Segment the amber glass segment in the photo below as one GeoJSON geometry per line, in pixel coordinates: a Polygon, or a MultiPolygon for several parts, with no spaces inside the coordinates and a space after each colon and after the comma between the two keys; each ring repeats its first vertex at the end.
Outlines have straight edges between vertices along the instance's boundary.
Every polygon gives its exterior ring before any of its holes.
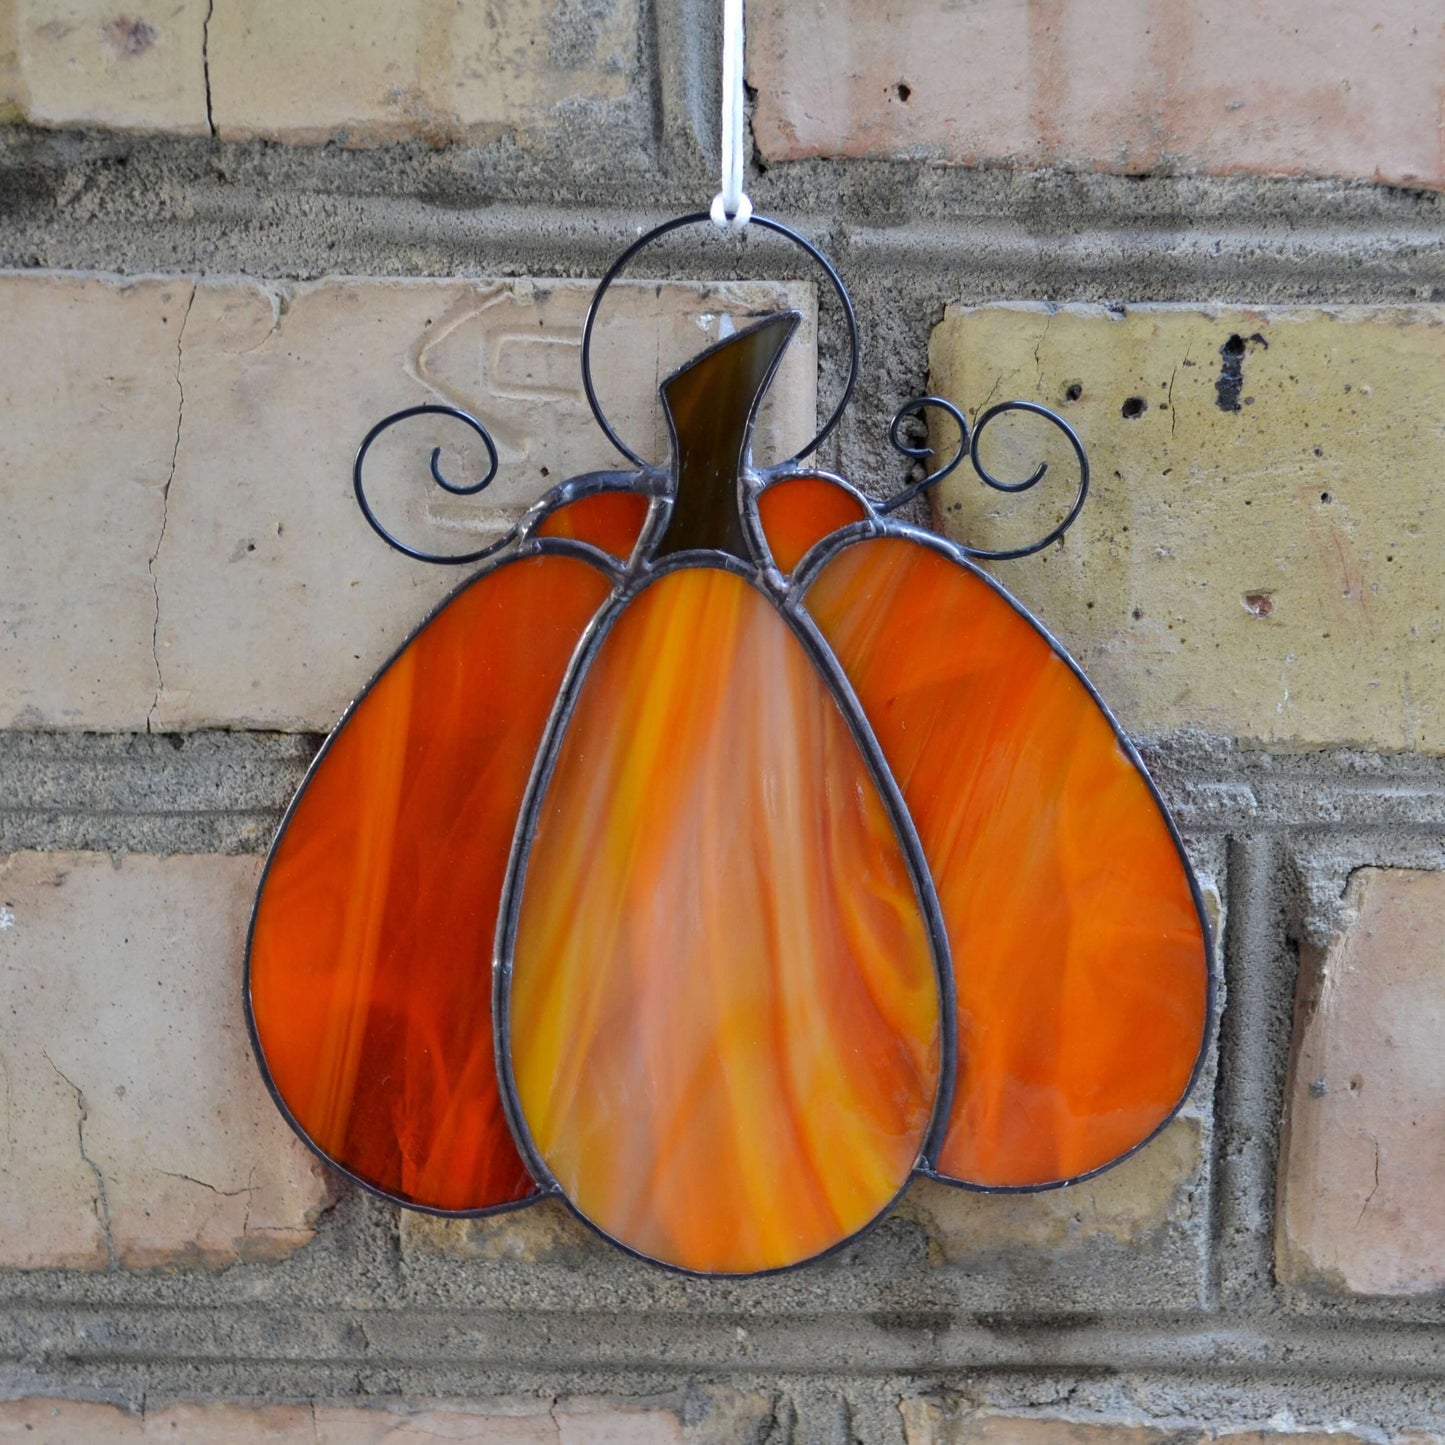
{"type": "Polygon", "coordinates": [[[818,541],[847,525],[865,519],[867,512],[862,503],[846,489],[820,476],[800,475],[779,480],[766,487],[758,496],[759,519],[775,564],[785,574],[790,573],[808,550],[818,541]]]}
{"type": "Polygon", "coordinates": [[[406,1201],[446,1210],[475,1210],[519,1200],[534,1191],[501,1110],[492,1043],[491,966],[501,889],[523,794],[546,721],[579,637],[610,592],[599,570],[575,559],[547,556],[501,565],[466,587],[433,618],[386,669],[344,722],[300,795],[276,847],[260,893],[250,949],[250,996],[255,1027],[273,1085],[313,1144],[364,1181],[406,1201]]]}
{"type": "Polygon", "coordinates": [[[645,522],[649,501],[646,496],[624,489],[612,489],[598,492],[561,504],[546,515],[536,528],[536,535],[566,538],[587,542],[621,559],[627,559],[631,555],[645,522]]]}
{"type": "Polygon", "coordinates": [[[940,986],[918,894],[890,813],[832,691],[774,604],[743,578],[715,568],[688,568],[663,575],[620,612],[583,677],[536,815],[536,834],[522,879],[513,951],[508,1025],[517,1099],[535,1149],[576,1208],[609,1235],[641,1254],[692,1271],[741,1273],[781,1267],[815,1256],[860,1230],[893,1199],[917,1161],[936,1095],[941,1051],[940,986]]]}
{"type": "Polygon", "coordinates": [[[1191,1078],[1206,1026],[1208,987],[1204,933],[1185,867],[1158,802],[1090,692],[1034,625],[972,571],[920,543],[892,537],[852,545],[823,568],[805,602],[850,678],[914,817],[947,924],[957,997],[958,1067],[951,1119],[938,1164],[941,1174],[983,1186],[1030,1186],[1064,1180],[1101,1167],[1146,1139],[1177,1106],[1191,1078]]]}

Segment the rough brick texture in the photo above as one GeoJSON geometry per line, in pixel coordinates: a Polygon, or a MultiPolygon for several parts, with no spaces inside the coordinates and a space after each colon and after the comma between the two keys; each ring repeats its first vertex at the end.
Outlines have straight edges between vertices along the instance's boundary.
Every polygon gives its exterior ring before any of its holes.
{"type": "Polygon", "coordinates": [[[241,1260],[276,1260],[308,1241],[331,1192],[331,1176],[296,1139],[272,1105],[252,1061],[240,1010],[241,942],[260,866],[257,859],[21,853],[0,866],[0,1001],[7,1128],[0,1180],[0,1265],[24,1268],[223,1267],[241,1260]]]}
{"type": "Polygon", "coordinates": [[[1442,98],[1442,34],[1438,9],[1428,0],[1389,0],[1364,7],[1346,0],[1219,0],[1213,4],[1144,5],[1137,0],[1051,0],[1025,5],[994,0],[964,5],[938,0],[901,8],[860,0],[834,0],[826,6],[766,0],[750,7],[749,78],[760,95],[754,123],[759,150],[771,161],[813,156],[926,158],[971,165],[1059,166],[1130,173],[1168,171],[1359,177],[1409,185],[1445,185],[1445,157],[1437,137],[1442,98]]]}
{"type": "MultiPolygon", "coordinates": [[[[585,406],[577,361],[588,283],[335,281],[296,286],[168,280],[131,283],[45,274],[0,276],[0,406],[17,421],[0,432],[0,517],[6,524],[5,567],[0,573],[0,660],[12,682],[0,700],[0,721],[13,726],[176,731],[211,726],[328,730],[352,695],[459,578],[453,570],[415,564],[390,551],[367,527],[352,497],[350,460],[367,429],[389,412],[421,401],[461,405],[494,428],[502,470],[481,498],[451,498],[432,485],[425,468],[432,441],[446,442],[452,475],[478,475],[486,455],[459,423],[417,421],[388,434],[373,454],[370,495],[379,512],[421,548],[468,551],[498,537],[523,508],[567,475],[619,463],[585,406]]],[[[745,283],[693,286],[621,283],[611,294],[594,347],[597,384],[614,423],[635,448],[660,459],[668,450],[656,389],[660,378],[717,335],[720,317],[797,303],[808,316],[759,425],[758,456],[773,457],[806,441],[816,405],[811,287],[745,283]]]]}
{"type": "Polygon", "coordinates": [[[974,1415],[943,1402],[925,1398],[905,1400],[901,1406],[907,1445],[1183,1445],[1179,1439],[1159,1430],[1125,1425],[1082,1425],[1067,1421],[1008,1416],[974,1415]]]}
{"type": "MultiPolygon", "coordinates": [[[[1260,743],[1312,746],[1340,743],[1392,749],[1445,750],[1445,597],[1440,588],[1438,539],[1445,530],[1445,437],[1436,424],[1445,341],[1445,311],[1434,307],[1251,310],[1144,306],[1124,310],[1003,306],[950,308],[931,345],[932,386],[974,416],[992,402],[1021,397],[1057,408],[1078,431],[1090,456],[1094,484],[1086,508],[1060,547],[993,569],[1073,652],[1129,729],[1152,736],[1189,726],[1260,743]]],[[[950,535],[984,548],[1017,545],[1045,534],[1072,500],[1077,468],[1058,435],[1041,422],[1003,419],[986,432],[981,459],[1006,481],[1025,477],[1046,457],[1052,472],[1029,497],[991,493],[965,464],[939,487],[937,516],[950,535]]]]}
{"type": "Polygon", "coordinates": [[[627,96],[636,82],[640,17],[635,0],[611,0],[572,14],[543,0],[498,7],[433,5],[426,0],[334,0],[297,6],[281,0],[182,0],[121,11],[101,0],[0,0],[0,115],[48,126],[89,126],[313,143],[336,140],[353,146],[416,138],[435,145],[457,140],[484,141],[506,132],[547,126],[627,96]]]}
{"type": "Polygon", "coordinates": [[[191,289],[188,282],[101,285],[90,281],[55,281],[13,275],[0,277],[0,408],[7,420],[0,434],[0,527],[4,540],[0,584],[0,660],[7,682],[0,704],[0,720],[8,727],[49,726],[144,730],[158,682],[152,643],[157,599],[150,565],[160,540],[177,436],[177,342],[191,289]]]}
{"type": "Polygon", "coordinates": [[[1371,1295],[1409,1295],[1445,1290],[1445,1047],[1445,950],[1440,923],[1445,916],[1445,873],[1366,868],[1350,879],[1345,928],[1329,949],[1303,959],[1286,1141],[1277,1220],[1277,1268],[1282,1281],[1335,1292],[1371,1295]]]}
{"type": "Polygon", "coordinates": [[[328,0],[299,7],[284,0],[250,0],[246,5],[219,5],[210,30],[212,111],[217,129],[226,138],[273,137],[295,142],[341,141],[358,145],[417,136],[434,144],[461,139],[481,140],[507,129],[557,123],[566,111],[625,95],[636,74],[639,14],[636,0],[615,0],[573,11],[539,0],[504,6],[438,6],[423,0],[328,0]]]}

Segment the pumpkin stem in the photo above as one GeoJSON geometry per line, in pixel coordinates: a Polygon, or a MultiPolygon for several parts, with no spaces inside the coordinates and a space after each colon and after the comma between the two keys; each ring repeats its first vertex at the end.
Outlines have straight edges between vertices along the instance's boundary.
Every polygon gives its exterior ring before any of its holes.
{"type": "Polygon", "coordinates": [[[706,350],[662,383],[662,398],[674,440],[673,466],[675,481],[672,514],[654,556],[696,549],[718,550],[751,562],[742,519],[740,477],[748,462],[755,415],[785,349],[802,317],[797,311],[775,314],[706,350]]]}

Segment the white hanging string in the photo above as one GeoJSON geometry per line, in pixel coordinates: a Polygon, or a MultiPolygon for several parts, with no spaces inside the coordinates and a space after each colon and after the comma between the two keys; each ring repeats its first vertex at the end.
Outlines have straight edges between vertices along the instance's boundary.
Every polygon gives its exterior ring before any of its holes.
{"type": "Polygon", "coordinates": [[[752,214],[752,204],[743,187],[745,165],[744,148],[745,99],[744,94],[744,0],[723,0],[722,100],[721,105],[721,189],[711,203],[710,213],[712,221],[723,229],[739,229],[746,226],[752,214]]]}

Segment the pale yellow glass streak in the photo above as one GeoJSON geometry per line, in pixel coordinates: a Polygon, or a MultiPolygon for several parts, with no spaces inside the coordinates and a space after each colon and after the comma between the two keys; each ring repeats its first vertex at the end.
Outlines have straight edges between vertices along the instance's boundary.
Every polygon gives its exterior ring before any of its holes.
{"type": "Polygon", "coordinates": [[[869,1222],[905,1182],[921,1147],[939,1078],[939,983],[919,902],[891,819],[840,708],[804,648],[769,600],[743,579],[718,569],[686,569],[663,576],[623,610],[586,672],[542,802],[525,874],[512,962],[511,1049],[519,1101],[535,1145],[574,1205],[610,1234],[645,1254],[691,1269],[740,1272],[782,1266],[825,1250],[869,1222]]]}

